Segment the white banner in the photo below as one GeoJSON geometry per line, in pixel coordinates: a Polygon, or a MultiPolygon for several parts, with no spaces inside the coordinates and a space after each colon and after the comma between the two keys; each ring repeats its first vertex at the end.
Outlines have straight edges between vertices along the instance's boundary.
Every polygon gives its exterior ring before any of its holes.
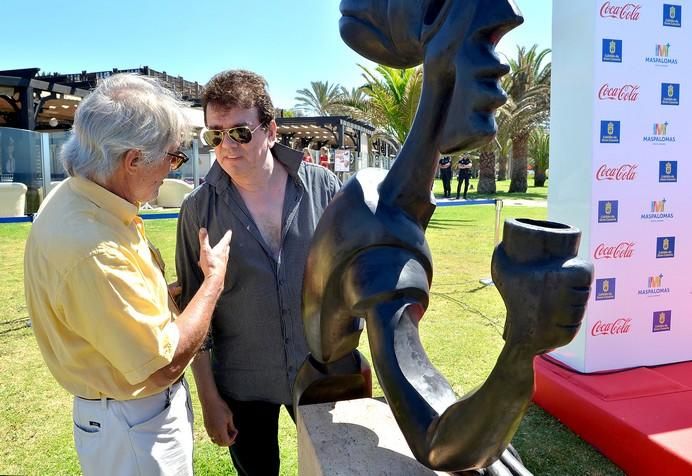
{"type": "Polygon", "coordinates": [[[580,254],[595,264],[595,280],[584,324],[575,342],[551,355],[580,371],[588,372],[667,363],[692,359],[692,280],[685,277],[692,250],[692,205],[689,174],[690,126],[692,122],[692,85],[689,79],[692,60],[692,37],[684,19],[688,0],[634,2],[598,0],[579,1],[553,0],[554,32],[566,32],[554,35],[551,134],[551,176],[549,206],[549,218],[577,225],[584,231],[580,254]],[[586,105],[569,108],[569,97],[588,98],[586,105]],[[566,66],[565,58],[574,58],[578,64],[566,66]],[[576,78],[572,77],[578,67],[584,72],[576,78]],[[585,191],[568,191],[581,186],[585,191]],[[567,189],[552,196],[554,190],[567,189]]]}

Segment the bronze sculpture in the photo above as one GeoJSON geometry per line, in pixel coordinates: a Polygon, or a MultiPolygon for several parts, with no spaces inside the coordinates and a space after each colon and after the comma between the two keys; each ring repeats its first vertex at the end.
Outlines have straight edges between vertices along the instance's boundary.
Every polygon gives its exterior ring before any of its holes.
{"type": "Polygon", "coordinates": [[[340,28],[343,39],[356,51],[374,61],[394,67],[410,67],[422,63],[424,72],[421,99],[411,132],[389,172],[371,169],[359,171],[343,188],[325,212],[315,232],[306,269],[303,293],[303,318],[311,355],[298,374],[294,394],[295,405],[370,396],[370,371],[357,348],[360,334],[366,322],[373,363],[391,409],[415,457],[429,468],[467,474],[529,474],[507,447],[530,401],[533,389],[533,357],[572,340],[581,323],[593,273],[591,265],[575,258],[580,234],[575,228],[550,222],[516,221],[506,222],[504,240],[493,253],[492,274],[507,308],[504,347],[491,374],[480,388],[458,400],[449,384],[430,363],[418,337],[418,323],[427,308],[433,265],[424,232],[435,207],[430,191],[439,155],[479,147],[495,135],[494,110],[506,101],[497,80],[509,71],[495,56],[493,48],[502,35],[524,21],[510,0],[342,0],[340,28]]]}

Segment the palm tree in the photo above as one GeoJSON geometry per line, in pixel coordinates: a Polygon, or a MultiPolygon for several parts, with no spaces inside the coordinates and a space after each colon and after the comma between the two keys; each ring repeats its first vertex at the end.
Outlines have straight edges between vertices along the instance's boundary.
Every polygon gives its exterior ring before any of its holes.
{"type": "Polygon", "coordinates": [[[496,118],[498,126],[498,131],[495,139],[498,169],[497,178],[498,181],[502,181],[507,180],[507,171],[510,153],[511,153],[511,143],[510,130],[506,120],[507,116],[502,111],[498,111],[496,118]]]}
{"type": "Polygon", "coordinates": [[[368,112],[369,104],[369,99],[362,87],[353,87],[349,90],[344,87],[341,88],[341,94],[338,105],[333,108],[335,113],[339,115],[346,115],[359,120],[369,121],[369,116],[368,112]]]}
{"type": "Polygon", "coordinates": [[[495,140],[479,149],[479,179],[477,187],[477,192],[480,194],[492,194],[496,193],[495,167],[496,161],[496,155],[495,151],[497,146],[495,140]]]}
{"type": "Polygon", "coordinates": [[[550,137],[548,132],[543,128],[539,127],[532,131],[529,141],[529,154],[533,160],[534,172],[534,187],[542,187],[545,185],[546,177],[546,171],[549,166],[549,145],[550,137]]]}
{"type": "Polygon", "coordinates": [[[335,110],[339,107],[343,92],[343,87],[338,84],[329,84],[329,81],[312,81],[310,89],[306,88],[298,90],[295,99],[300,102],[295,107],[315,114],[321,116],[328,116],[333,114],[335,110]]]}
{"type": "Polygon", "coordinates": [[[533,45],[528,51],[523,47],[517,47],[517,59],[508,59],[511,70],[509,75],[503,78],[503,86],[508,95],[508,101],[500,110],[500,114],[504,114],[511,141],[512,155],[510,193],[517,192],[524,193],[527,189],[527,172],[528,144],[531,131],[538,125],[546,122],[549,114],[550,94],[551,63],[542,64],[551,51],[548,49],[537,52],[538,45],[533,45]]]}
{"type": "Polygon", "coordinates": [[[366,83],[360,88],[367,98],[363,105],[363,110],[372,124],[389,136],[395,139],[399,144],[403,144],[411,128],[420,97],[422,85],[422,67],[403,69],[398,69],[380,65],[376,67],[374,73],[360,64],[366,83]]]}

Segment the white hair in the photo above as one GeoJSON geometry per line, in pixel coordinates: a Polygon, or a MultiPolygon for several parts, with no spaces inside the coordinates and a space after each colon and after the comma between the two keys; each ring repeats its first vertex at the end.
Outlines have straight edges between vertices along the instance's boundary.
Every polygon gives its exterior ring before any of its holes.
{"type": "Polygon", "coordinates": [[[101,182],[109,180],[127,151],[135,149],[142,152],[144,163],[148,164],[162,158],[170,147],[178,145],[189,137],[190,125],[183,111],[184,103],[177,99],[174,94],[154,78],[132,74],[116,74],[105,79],[81,102],[76,111],[72,130],[69,138],[62,148],[61,157],[63,165],[70,176],[80,176],[101,182]]]}

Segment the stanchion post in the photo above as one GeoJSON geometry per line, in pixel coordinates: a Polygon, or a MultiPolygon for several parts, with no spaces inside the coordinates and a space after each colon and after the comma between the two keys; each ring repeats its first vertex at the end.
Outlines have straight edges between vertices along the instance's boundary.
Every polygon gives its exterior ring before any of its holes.
{"type": "Polygon", "coordinates": [[[500,242],[500,235],[499,237],[500,229],[500,223],[501,213],[503,206],[503,199],[495,199],[495,219],[494,242],[494,246],[497,246],[500,242]]]}
{"type": "MultiPolygon", "coordinates": [[[[495,214],[494,245],[495,248],[500,242],[500,233],[501,213],[503,206],[503,199],[495,199],[495,214]]],[[[479,280],[480,283],[485,286],[495,285],[491,277],[486,277],[479,280]]]]}

